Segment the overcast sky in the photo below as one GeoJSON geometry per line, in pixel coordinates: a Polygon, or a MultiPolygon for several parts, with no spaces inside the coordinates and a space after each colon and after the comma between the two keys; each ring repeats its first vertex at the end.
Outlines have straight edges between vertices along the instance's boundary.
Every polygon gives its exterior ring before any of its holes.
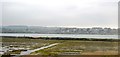
{"type": "Polygon", "coordinates": [[[21,25],[38,26],[52,26],[59,27],[57,26],[74,27],[109,27],[116,28],[118,25],[118,1],[120,0],[2,0],[2,5],[0,4],[2,8],[2,25],[21,25]]]}

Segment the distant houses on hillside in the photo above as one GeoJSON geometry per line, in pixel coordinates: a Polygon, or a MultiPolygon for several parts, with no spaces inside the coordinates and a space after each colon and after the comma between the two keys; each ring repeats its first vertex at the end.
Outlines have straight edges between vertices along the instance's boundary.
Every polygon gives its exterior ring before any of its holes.
{"type": "Polygon", "coordinates": [[[94,34],[107,35],[111,35],[118,34],[118,29],[104,28],[99,27],[87,28],[71,28],[57,27],[47,27],[33,26],[4,26],[0,28],[0,32],[5,33],[34,33],[47,34],[94,34]]]}

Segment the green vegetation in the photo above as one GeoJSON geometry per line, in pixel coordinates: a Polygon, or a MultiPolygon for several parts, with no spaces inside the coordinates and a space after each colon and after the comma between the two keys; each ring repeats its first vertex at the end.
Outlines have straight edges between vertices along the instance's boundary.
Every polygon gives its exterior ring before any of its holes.
{"type": "MultiPolygon", "coordinates": [[[[46,39],[48,40],[44,39],[40,39],[24,38],[4,38],[2,39],[3,43],[3,46],[7,46],[12,45],[15,47],[22,47],[26,48],[29,47],[30,49],[34,49],[39,48],[43,46],[45,46],[55,43],[59,43],[59,44],[50,48],[48,48],[41,50],[31,53],[31,55],[55,55],[53,56],[60,55],[69,54],[84,55],[92,55],[90,54],[94,55],[98,54],[99,55],[104,55],[102,54],[109,55],[116,55],[118,51],[118,42],[116,41],[93,41],[77,40],[54,40],[46,39]]],[[[19,51],[14,51],[16,52],[10,52],[13,53],[19,53],[19,51]]]]}
{"type": "Polygon", "coordinates": [[[21,48],[19,47],[23,48],[27,48],[34,49],[39,48],[43,46],[46,46],[50,44],[57,43],[61,43],[65,41],[63,40],[59,40],[61,41],[55,40],[51,40],[37,39],[33,39],[29,38],[31,39],[25,38],[2,38],[2,43],[3,41],[2,45],[3,44],[2,46],[7,46],[21,48]],[[13,46],[10,46],[11,45],[13,46]]]}
{"type": "MultiPolygon", "coordinates": [[[[118,42],[112,42],[98,41],[85,41],[71,40],[66,40],[66,41],[58,45],[51,48],[46,49],[38,51],[37,51],[31,54],[37,54],[42,55],[40,54],[46,55],[47,53],[47,55],[52,53],[53,54],[59,54],[57,55],[71,52],[74,53],[74,52],[79,54],[76,55],[81,55],[88,52],[94,53],[92,52],[100,51],[104,52],[109,51],[109,52],[114,51],[113,55],[114,54],[117,54],[118,46],[118,42]]],[[[110,54],[108,53],[104,53],[107,54],[108,54],[110,55],[111,53],[110,54]]],[[[102,52],[101,55],[103,54],[102,52]]]]}

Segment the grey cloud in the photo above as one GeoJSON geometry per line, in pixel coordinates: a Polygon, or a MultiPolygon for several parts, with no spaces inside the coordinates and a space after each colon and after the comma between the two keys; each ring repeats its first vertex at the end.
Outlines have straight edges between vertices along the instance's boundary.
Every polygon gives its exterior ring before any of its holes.
{"type": "MultiPolygon", "coordinates": [[[[116,27],[117,25],[117,20],[118,22],[117,15],[117,5],[115,1],[113,0],[110,1],[112,2],[105,1],[97,0],[97,3],[96,0],[91,0],[89,3],[87,0],[81,1],[78,0],[78,3],[77,0],[74,1],[72,0],[68,3],[67,1],[69,0],[65,0],[66,2],[61,1],[57,1],[53,2],[52,0],[47,2],[43,1],[34,2],[34,0],[31,0],[27,3],[28,2],[22,2],[24,0],[21,0],[21,2],[15,2],[17,1],[11,0],[14,2],[4,2],[3,7],[3,25],[31,25],[48,26],[72,26],[85,27],[98,26],[107,27],[105,26],[112,27],[116,27]]],[[[26,0],[28,1],[30,0],[28,0],[26,0]]],[[[35,0],[36,1],[38,0],[35,0]]]]}

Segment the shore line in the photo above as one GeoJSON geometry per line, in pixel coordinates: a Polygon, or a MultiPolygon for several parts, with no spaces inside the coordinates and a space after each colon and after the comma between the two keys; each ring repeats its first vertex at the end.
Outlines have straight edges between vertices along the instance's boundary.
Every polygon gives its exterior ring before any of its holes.
{"type": "Polygon", "coordinates": [[[38,39],[51,40],[77,40],[90,41],[120,41],[120,39],[105,39],[107,38],[103,39],[98,38],[100,39],[96,38],[76,38],[64,37],[34,37],[22,36],[0,36],[2,38],[23,38],[34,39],[38,39]]]}

